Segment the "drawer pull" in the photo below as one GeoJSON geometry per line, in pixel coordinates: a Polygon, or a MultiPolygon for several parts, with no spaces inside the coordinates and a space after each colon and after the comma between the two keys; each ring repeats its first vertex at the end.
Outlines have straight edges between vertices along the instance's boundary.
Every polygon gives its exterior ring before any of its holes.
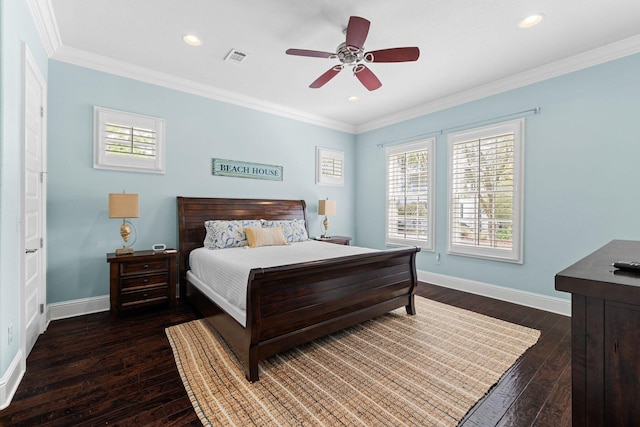
{"type": "Polygon", "coordinates": [[[143,269],[148,269],[149,267],[148,263],[147,265],[146,263],[143,267],[143,269]]]}
{"type": "Polygon", "coordinates": [[[146,293],[144,293],[143,296],[145,298],[147,298],[148,294],[146,293]]]}
{"type": "Polygon", "coordinates": [[[146,279],[143,280],[143,284],[144,282],[145,284],[149,282],[149,279],[144,278],[146,279]]]}

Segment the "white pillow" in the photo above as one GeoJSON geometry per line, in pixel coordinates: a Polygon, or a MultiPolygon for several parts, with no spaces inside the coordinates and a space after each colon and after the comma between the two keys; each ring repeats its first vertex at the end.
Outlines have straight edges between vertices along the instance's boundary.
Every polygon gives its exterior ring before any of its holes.
{"type": "Polygon", "coordinates": [[[204,247],[211,249],[221,249],[226,248],[248,246],[247,238],[244,227],[256,227],[258,228],[262,226],[260,220],[210,220],[205,222],[206,235],[203,243],[204,247]]]}
{"type": "Polygon", "coordinates": [[[262,227],[281,227],[283,231],[285,238],[288,243],[299,242],[309,240],[308,234],[305,225],[305,221],[301,219],[287,220],[266,220],[262,219],[262,227]]]}

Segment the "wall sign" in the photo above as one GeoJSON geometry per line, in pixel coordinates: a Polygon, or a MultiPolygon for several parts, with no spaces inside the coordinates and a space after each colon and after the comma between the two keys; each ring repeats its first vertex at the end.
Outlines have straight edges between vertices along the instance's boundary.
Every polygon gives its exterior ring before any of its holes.
{"type": "Polygon", "coordinates": [[[238,161],[213,158],[212,161],[212,175],[217,176],[223,176],[258,179],[281,181],[283,180],[283,166],[278,166],[238,161]]]}

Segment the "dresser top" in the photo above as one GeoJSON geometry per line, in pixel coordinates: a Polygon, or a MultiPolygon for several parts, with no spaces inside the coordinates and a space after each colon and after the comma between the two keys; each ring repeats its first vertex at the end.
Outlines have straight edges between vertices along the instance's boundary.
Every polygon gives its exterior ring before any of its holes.
{"type": "Polygon", "coordinates": [[[640,274],[616,269],[611,264],[617,261],[640,261],[640,241],[620,240],[613,240],[599,249],[583,258],[560,272],[556,275],[555,286],[557,290],[606,299],[624,299],[624,293],[631,292],[640,295],[640,274]]]}

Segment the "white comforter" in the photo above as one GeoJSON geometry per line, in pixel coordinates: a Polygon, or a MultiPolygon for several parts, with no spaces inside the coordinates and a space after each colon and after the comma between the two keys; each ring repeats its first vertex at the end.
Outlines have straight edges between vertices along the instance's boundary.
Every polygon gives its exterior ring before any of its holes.
{"type": "Polygon", "coordinates": [[[203,247],[192,251],[189,259],[190,271],[201,283],[207,286],[228,303],[244,312],[246,308],[246,296],[249,272],[253,268],[263,268],[326,259],[371,252],[375,249],[341,245],[324,242],[310,240],[281,246],[268,246],[253,248],[246,247],[211,250],[203,247]]]}

